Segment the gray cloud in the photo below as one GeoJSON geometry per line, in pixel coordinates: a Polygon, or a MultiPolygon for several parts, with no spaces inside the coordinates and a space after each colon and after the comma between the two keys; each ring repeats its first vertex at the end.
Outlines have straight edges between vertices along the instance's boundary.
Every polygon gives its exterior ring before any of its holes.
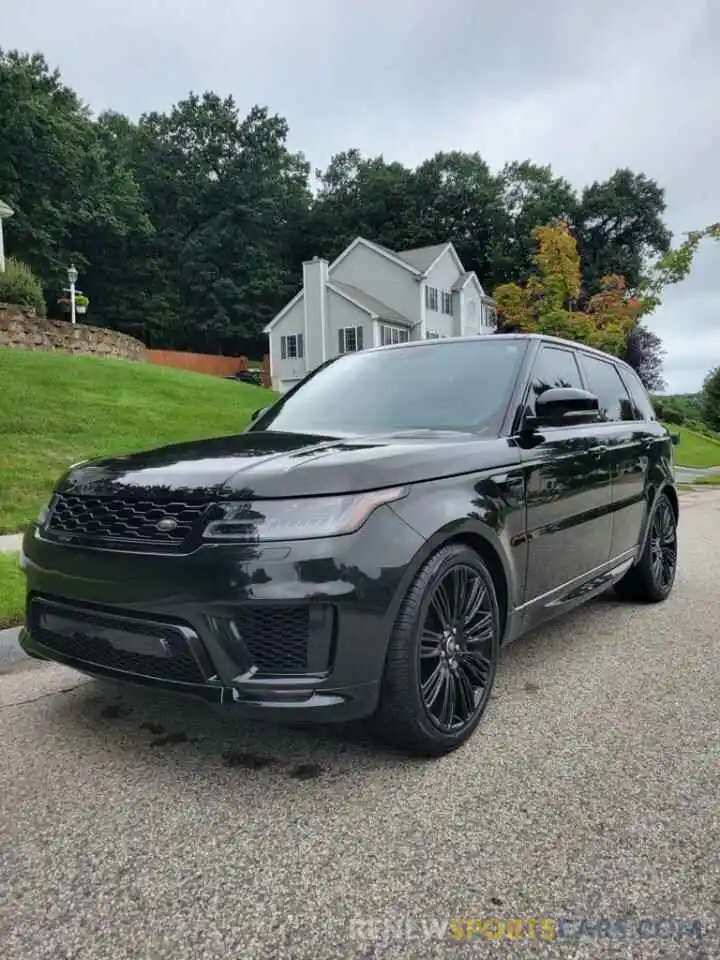
{"type": "MultiPolygon", "coordinates": [[[[203,6],[187,0],[147,0],[133,5],[121,0],[26,0],[3,11],[2,46],[42,51],[94,110],[113,108],[135,116],[153,109],[165,109],[192,89],[232,93],[242,110],[260,102],[289,119],[292,147],[303,150],[315,167],[325,165],[332,154],[351,146],[413,165],[440,149],[479,150],[493,167],[524,157],[548,164],[578,186],[608,176],[620,165],[644,172],[666,187],[669,225],[678,234],[720,219],[720,135],[714,114],[720,95],[716,50],[720,47],[720,5],[709,0],[645,0],[590,0],[582,4],[525,0],[510,6],[465,0],[346,0],[207,1],[203,6]]],[[[672,390],[696,390],[709,367],[720,364],[720,244],[702,251],[692,277],[671,292],[650,322],[667,347],[665,374],[672,390]]]]}

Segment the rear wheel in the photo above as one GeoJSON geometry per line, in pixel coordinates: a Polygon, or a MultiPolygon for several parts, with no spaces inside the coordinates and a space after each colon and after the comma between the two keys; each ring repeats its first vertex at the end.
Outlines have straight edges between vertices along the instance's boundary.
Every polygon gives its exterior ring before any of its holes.
{"type": "Polygon", "coordinates": [[[663,493],[659,496],[652,514],[647,540],[640,560],[618,583],[615,588],[618,595],[623,599],[642,602],[662,602],[671,593],[674,583],[677,565],[677,523],[672,505],[667,495],[663,493]]]}
{"type": "Polygon", "coordinates": [[[500,616],[494,583],[488,569],[476,552],[461,544],[451,544],[435,553],[418,574],[404,601],[389,644],[380,707],[374,719],[375,729],[383,739],[410,752],[427,756],[440,756],[457,748],[471,736],[485,711],[494,682],[499,654],[500,616]]]}

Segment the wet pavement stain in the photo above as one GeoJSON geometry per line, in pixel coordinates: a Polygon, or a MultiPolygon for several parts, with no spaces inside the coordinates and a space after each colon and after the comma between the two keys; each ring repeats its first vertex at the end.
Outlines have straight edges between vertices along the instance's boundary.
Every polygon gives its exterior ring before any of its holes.
{"type": "Polygon", "coordinates": [[[230,768],[239,767],[252,770],[257,770],[264,769],[279,762],[274,758],[245,752],[229,750],[224,752],[222,755],[225,765],[230,768]]]}
{"type": "Polygon", "coordinates": [[[117,719],[127,716],[131,713],[133,709],[121,703],[116,703],[114,704],[108,704],[101,712],[101,717],[105,719],[117,719]]]}
{"type": "Polygon", "coordinates": [[[140,729],[144,729],[148,731],[154,735],[160,735],[164,733],[164,729],[163,725],[157,722],[144,722],[140,724],[140,729]]]}
{"type": "Polygon", "coordinates": [[[197,742],[197,738],[189,738],[185,731],[178,731],[180,732],[170,733],[164,736],[159,737],[151,741],[149,745],[155,747],[183,743],[192,743],[197,742]]]}
{"type": "Polygon", "coordinates": [[[297,766],[290,772],[289,777],[300,780],[307,780],[315,778],[321,775],[324,769],[316,763],[305,763],[297,766]]]}

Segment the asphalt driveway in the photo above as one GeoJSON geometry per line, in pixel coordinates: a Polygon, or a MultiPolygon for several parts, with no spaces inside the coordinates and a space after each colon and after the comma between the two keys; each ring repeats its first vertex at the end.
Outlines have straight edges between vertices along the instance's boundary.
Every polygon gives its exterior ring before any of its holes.
{"type": "Polygon", "coordinates": [[[718,958],[720,901],[720,595],[716,557],[720,525],[720,491],[706,491],[683,497],[681,566],[675,593],[664,606],[639,607],[603,600],[517,643],[506,652],[489,714],[470,745],[440,762],[413,762],[368,744],[357,734],[267,728],[146,694],[119,695],[58,666],[19,662],[0,673],[0,955],[6,960],[77,958],[302,958],[496,956],[718,958]],[[472,941],[452,941],[465,926],[442,926],[458,916],[471,918],[472,941]]]}

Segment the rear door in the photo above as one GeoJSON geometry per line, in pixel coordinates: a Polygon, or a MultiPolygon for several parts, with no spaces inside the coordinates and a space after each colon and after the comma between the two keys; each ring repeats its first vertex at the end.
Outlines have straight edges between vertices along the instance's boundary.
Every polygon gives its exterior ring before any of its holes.
{"type": "MultiPolygon", "coordinates": [[[[526,487],[528,554],[525,601],[529,603],[569,584],[606,563],[610,552],[612,499],[611,495],[609,450],[599,437],[595,424],[544,428],[527,441],[520,443],[526,487]]],[[[575,349],[542,343],[534,363],[525,402],[527,411],[533,414],[536,396],[552,387],[584,387],[575,349]]]]}
{"type": "Polygon", "coordinates": [[[617,559],[637,546],[647,507],[647,474],[652,437],[647,424],[637,418],[636,408],[615,363],[610,358],[606,359],[582,352],[581,360],[588,389],[599,398],[601,422],[598,426],[598,431],[611,454],[612,488],[612,516],[611,559],[617,559]]]}

